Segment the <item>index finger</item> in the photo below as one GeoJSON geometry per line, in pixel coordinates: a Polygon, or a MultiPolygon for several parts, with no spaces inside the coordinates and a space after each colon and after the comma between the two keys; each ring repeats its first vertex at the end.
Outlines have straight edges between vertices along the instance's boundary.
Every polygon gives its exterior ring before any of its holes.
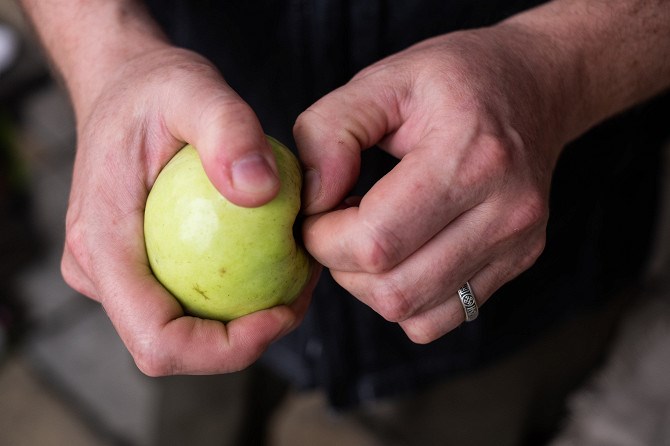
{"type": "Polygon", "coordinates": [[[340,271],[361,271],[376,273],[390,270],[428,241],[454,219],[484,200],[489,193],[492,183],[482,184],[479,178],[491,176],[483,170],[489,170],[496,165],[495,159],[474,165],[472,153],[482,146],[490,143],[485,139],[471,142],[469,150],[448,150],[446,138],[442,143],[434,141],[424,141],[412,149],[395,168],[374,185],[361,201],[359,206],[317,215],[306,219],[304,230],[304,240],[309,251],[319,262],[332,269],[340,271]]]}

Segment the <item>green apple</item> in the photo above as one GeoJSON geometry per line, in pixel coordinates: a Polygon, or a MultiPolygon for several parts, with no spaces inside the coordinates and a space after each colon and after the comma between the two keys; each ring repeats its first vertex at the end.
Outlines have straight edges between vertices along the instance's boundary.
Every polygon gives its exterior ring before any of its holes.
{"type": "Polygon", "coordinates": [[[144,231],[147,254],[152,271],[161,284],[174,295],[188,313],[201,317],[227,321],[252,312],[291,302],[301,293],[310,276],[311,262],[305,251],[294,239],[293,226],[300,207],[300,195],[302,176],[299,162],[289,149],[273,138],[268,137],[276,159],[281,185],[278,195],[267,204],[254,208],[240,207],[230,202],[216,190],[206,175],[196,149],[189,145],[180,150],[159,174],[148,196],[144,219],[144,231]]]}

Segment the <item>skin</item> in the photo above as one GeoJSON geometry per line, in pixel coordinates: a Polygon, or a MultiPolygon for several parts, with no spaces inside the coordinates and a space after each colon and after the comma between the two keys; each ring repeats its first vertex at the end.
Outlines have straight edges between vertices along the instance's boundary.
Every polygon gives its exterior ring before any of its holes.
{"type": "Polygon", "coordinates": [[[306,210],[314,216],[305,223],[305,243],[315,258],[329,269],[337,282],[388,320],[399,323],[413,341],[427,344],[463,323],[464,313],[455,291],[468,280],[481,306],[498,288],[531,266],[544,249],[551,175],[563,146],[598,121],[668,86],[670,42],[668,3],[557,1],[508,20],[492,28],[453,33],[425,41],[366,68],[347,84],[318,101],[298,118],[294,131],[301,156],[308,169],[306,210]],[[330,211],[357,179],[361,151],[376,144],[403,161],[379,182],[352,208],[330,211]],[[660,60],[651,60],[648,54],[658,52],[660,60]],[[642,25],[631,31],[632,22],[642,25]]]}
{"type": "MultiPolygon", "coordinates": [[[[489,28],[453,33],[428,40],[366,68],[347,84],[321,99],[300,116],[293,131],[306,171],[304,240],[308,249],[345,289],[390,321],[398,322],[413,341],[423,343],[436,339],[463,322],[464,315],[455,291],[468,279],[481,305],[499,287],[533,264],[543,249],[551,173],[564,144],[605,118],[666,89],[670,83],[670,2],[635,0],[557,0],[489,28]],[[403,161],[360,200],[345,199],[358,174],[361,150],[377,144],[403,161]]],[[[163,165],[187,141],[198,147],[207,174],[220,192],[237,205],[257,206],[270,200],[278,191],[276,169],[257,117],[208,62],[196,54],[172,47],[138,2],[127,0],[23,0],[23,5],[70,93],[77,118],[78,143],[62,267],[65,280],[77,290],[101,303],[142,371],[153,376],[178,373],[216,373],[238,370],[252,363],[272,341],[294,328],[304,316],[312,286],[290,307],[279,307],[240,318],[228,324],[188,317],[149,272],[142,239],[142,213],[148,190],[163,165]]]]}

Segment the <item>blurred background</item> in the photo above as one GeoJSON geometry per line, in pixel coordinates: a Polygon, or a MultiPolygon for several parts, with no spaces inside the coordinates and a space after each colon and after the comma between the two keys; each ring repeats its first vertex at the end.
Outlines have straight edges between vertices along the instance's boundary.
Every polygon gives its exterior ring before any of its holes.
{"type": "MultiPolygon", "coordinates": [[[[65,93],[49,74],[47,65],[13,1],[0,0],[0,276],[3,285],[0,289],[0,445],[88,445],[151,445],[184,444],[197,445],[248,444],[227,434],[242,422],[246,411],[256,410],[245,392],[254,381],[254,371],[219,377],[175,377],[150,380],[138,371],[99,305],[78,295],[63,282],[58,268],[64,236],[64,221],[75,146],[74,120],[65,93]]],[[[670,246],[670,218],[664,216],[658,236],[658,253],[651,265],[654,305],[632,318],[615,347],[610,369],[595,371],[592,383],[572,400],[573,422],[565,431],[562,444],[580,444],[580,432],[604,422],[591,416],[616,406],[613,425],[621,425],[631,411],[670,421],[670,389],[663,385],[670,373],[670,313],[667,305],[669,265],[666,247],[670,246]],[[647,369],[617,374],[611,369],[632,358],[647,369]],[[627,394],[614,405],[607,398],[612,387],[623,388],[629,383],[627,394]],[[644,357],[650,345],[657,347],[644,357]]],[[[304,438],[304,444],[328,444],[328,428],[350,438],[347,444],[366,445],[365,436],[333,421],[327,426],[307,422],[320,404],[318,393],[289,397],[281,419],[274,422],[281,438],[304,438]]],[[[670,428],[658,435],[659,444],[670,444],[670,428]]],[[[667,186],[665,202],[670,204],[670,194],[667,186]]],[[[296,440],[284,440],[284,444],[298,444],[296,440]]]]}
{"type": "Polygon", "coordinates": [[[97,305],[79,296],[64,283],[59,274],[59,252],[63,243],[64,221],[75,143],[74,123],[66,95],[49,75],[48,67],[13,1],[1,0],[0,5],[0,272],[3,286],[0,292],[0,445],[56,445],[149,444],[150,407],[155,404],[156,395],[149,382],[136,372],[119,342],[114,338],[113,330],[97,305]]]}

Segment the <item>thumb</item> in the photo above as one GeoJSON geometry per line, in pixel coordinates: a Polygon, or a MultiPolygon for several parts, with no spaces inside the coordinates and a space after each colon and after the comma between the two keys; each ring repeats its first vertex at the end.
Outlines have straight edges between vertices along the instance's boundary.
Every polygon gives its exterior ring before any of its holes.
{"type": "Polygon", "coordinates": [[[293,131],[296,144],[306,172],[303,199],[305,213],[313,214],[329,210],[340,204],[356,183],[360,171],[361,151],[374,145],[384,138],[394,127],[396,119],[386,111],[395,108],[385,104],[389,95],[382,95],[384,88],[364,77],[352,81],[323,97],[300,115],[296,121],[293,131]]]}
{"type": "Polygon", "coordinates": [[[238,98],[238,102],[218,104],[210,117],[201,120],[201,128],[192,142],[200,155],[206,173],[216,188],[230,201],[240,206],[253,207],[262,205],[275,197],[279,190],[280,184],[274,154],[257,118],[249,106],[238,98]]]}
{"type": "Polygon", "coordinates": [[[193,88],[184,89],[172,104],[172,112],[167,118],[167,125],[176,137],[191,144],[197,149],[207,176],[220,193],[233,203],[241,206],[250,207],[260,206],[274,198],[279,191],[280,183],[274,156],[271,147],[253,110],[217,75],[210,78],[200,78],[193,88]]]}

